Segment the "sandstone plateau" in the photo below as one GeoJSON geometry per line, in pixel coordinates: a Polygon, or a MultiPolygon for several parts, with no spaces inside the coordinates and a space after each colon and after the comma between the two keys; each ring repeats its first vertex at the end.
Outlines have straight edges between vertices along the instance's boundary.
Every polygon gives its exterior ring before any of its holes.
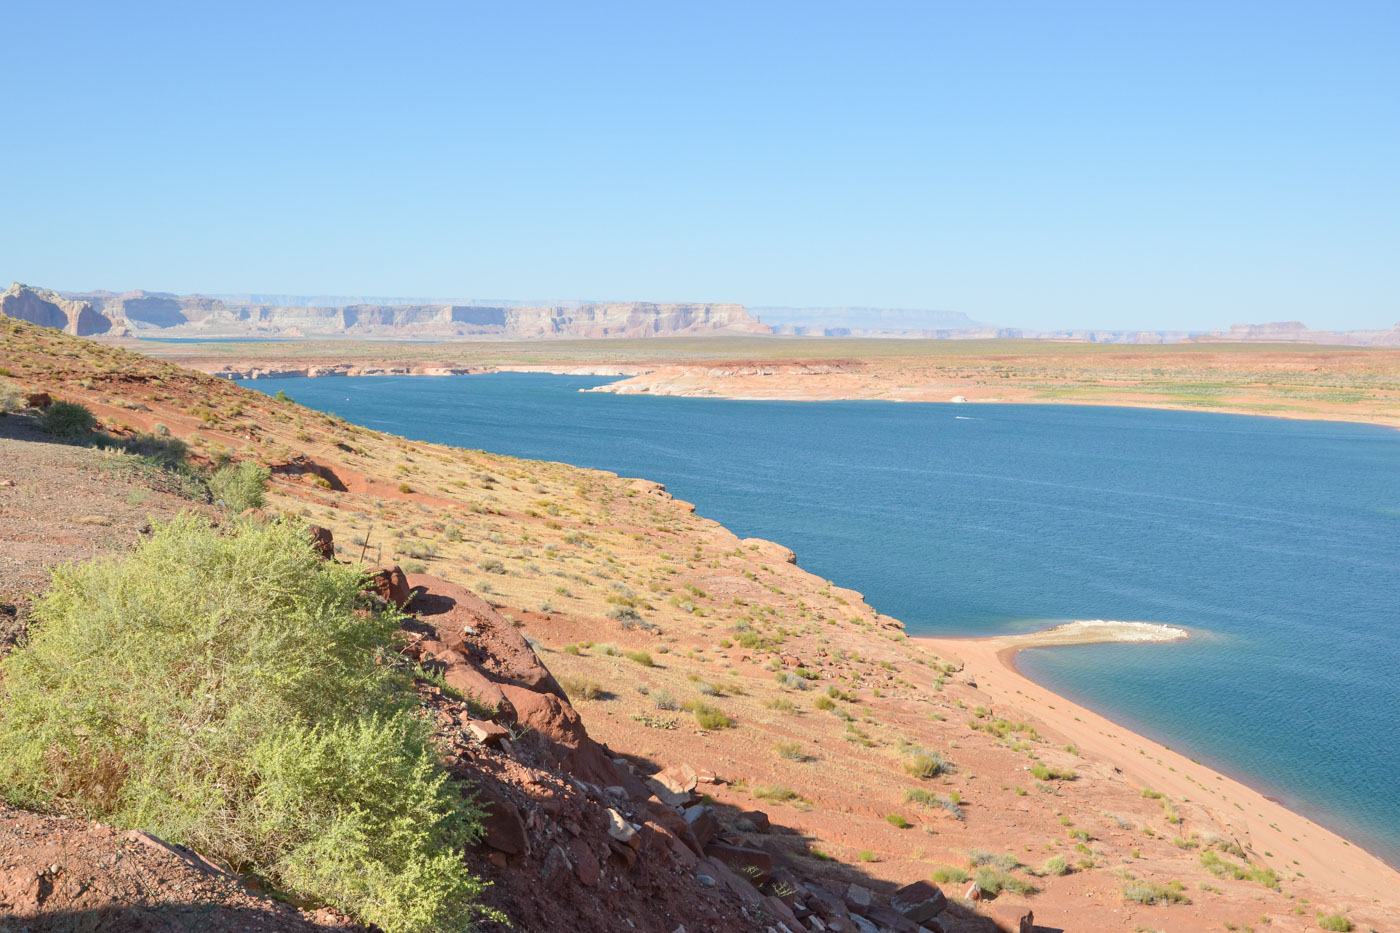
{"type": "Polygon", "coordinates": [[[63,294],[15,283],[0,297],[0,314],[83,336],[101,335],[226,338],[231,337],[282,338],[316,336],[448,338],[474,336],[526,338],[561,337],[637,337],[667,335],[764,334],[771,332],[737,304],[622,302],[495,306],[442,304],[393,305],[281,306],[193,295],[185,296],[135,291],[118,294],[103,292],[63,294]]]}

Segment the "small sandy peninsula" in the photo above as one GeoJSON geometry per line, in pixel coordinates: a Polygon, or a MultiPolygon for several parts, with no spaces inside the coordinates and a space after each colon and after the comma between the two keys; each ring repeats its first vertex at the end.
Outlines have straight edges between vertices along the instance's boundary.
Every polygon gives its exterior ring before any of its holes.
{"type": "MultiPolygon", "coordinates": [[[[1127,780],[1180,806],[1188,805],[1241,841],[1251,854],[1283,875],[1296,873],[1329,890],[1390,901],[1400,889],[1400,873],[1374,855],[1246,785],[1128,729],[1041,686],[1020,673],[1014,659],[1024,649],[1115,642],[1168,642],[1190,637],[1185,629],[1153,623],[1085,620],[1027,634],[973,639],[910,639],[945,657],[958,658],[982,691],[995,699],[1004,715],[1012,711],[1043,724],[1048,731],[1071,740],[1082,755],[1106,762],[1127,780]]],[[[1151,645],[1143,644],[1131,650],[1153,650],[1151,645]]]]}

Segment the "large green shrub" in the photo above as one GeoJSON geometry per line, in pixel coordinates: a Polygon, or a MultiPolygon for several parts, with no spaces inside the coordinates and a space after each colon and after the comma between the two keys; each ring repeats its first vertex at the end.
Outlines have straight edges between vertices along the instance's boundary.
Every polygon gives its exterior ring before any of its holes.
{"type": "Polygon", "coordinates": [[[250,508],[260,508],[264,505],[266,487],[271,474],[268,469],[250,461],[241,461],[217,468],[209,478],[209,486],[213,498],[234,512],[241,512],[250,508]]]}
{"type": "Polygon", "coordinates": [[[40,421],[41,429],[52,436],[66,440],[81,440],[92,432],[96,425],[96,419],[90,410],[78,403],[58,401],[52,404],[44,413],[40,421]]]}
{"type": "Polygon", "coordinates": [[[0,375],[0,417],[19,410],[24,405],[25,397],[18,387],[8,379],[0,375]]]}
{"type": "Polygon", "coordinates": [[[442,771],[407,678],[384,661],[398,624],[393,614],[359,612],[361,576],[351,568],[317,559],[298,525],[235,523],[235,534],[219,534],[202,518],[185,515],[157,528],[134,552],[55,569],[50,591],[36,603],[28,642],[0,663],[0,792],[19,805],[79,813],[122,826],[138,827],[269,877],[295,895],[329,903],[391,932],[460,929],[487,912],[476,905],[481,883],[465,871],[459,851],[478,836],[480,813],[442,771]]]}

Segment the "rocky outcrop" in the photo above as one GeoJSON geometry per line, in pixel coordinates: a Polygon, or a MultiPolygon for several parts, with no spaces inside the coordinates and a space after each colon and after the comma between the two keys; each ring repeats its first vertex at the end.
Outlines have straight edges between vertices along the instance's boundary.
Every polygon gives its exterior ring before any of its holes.
{"type": "Polygon", "coordinates": [[[15,282],[0,297],[0,314],[46,327],[57,328],[74,335],[85,336],[107,333],[113,329],[113,322],[95,309],[90,302],[69,300],[52,291],[32,288],[15,282]]]}

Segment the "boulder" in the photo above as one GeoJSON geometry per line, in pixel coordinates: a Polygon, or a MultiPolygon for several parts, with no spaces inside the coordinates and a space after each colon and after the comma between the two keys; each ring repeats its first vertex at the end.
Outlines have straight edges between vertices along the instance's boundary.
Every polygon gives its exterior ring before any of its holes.
{"type": "Polygon", "coordinates": [[[896,933],[919,933],[920,925],[908,919],[897,911],[889,907],[872,907],[865,916],[868,921],[874,924],[882,931],[890,930],[896,933]]]}
{"type": "Polygon", "coordinates": [[[947,900],[941,889],[932,883],[920,880],[901,888],[891,896],[890,907],[909,920],[920,924],[936,916],[946,908],[947,900]]]}
{"type": "Polygon", "coordinates": [[[731,870],[756,886],[766,883],[772,876],[773,868],[773,857],[764,850],[718,843],[712,843],[705,846],[704,852],[710,859],[719,861],[731,870]]]}
{"type": "Polygon", "coordinates": [[[739,814],[738,819],[746,821],[753,826],[755,832],[766,834],[771,831],[771,823],[769,817],[765,812],[756,810],[744,811],[739,814]]]}
{"type": "Polygon", "coordinates": [[[698,776],[696,772],[690,765],[682,763],[677,765],[671,765],[654,775],[654,779],[675,794],[688,794],[695,791],[698,781],[698,776]]]}
{"type": "Polygon", "coordinates": [[[487,720],[469,720],[466,728],[476,739],[484,745],[496,745],[502,740],[509,737],[509,730],[498,723],[487,720]]]}
{"type": "Polygon", "coordinates": [[[845,904],[852,913],[864,914],[872,906],[872,890],[858,884],[853,883],[848,886],[845,896],[845,904]]]}
{"type": "Polygon", "coordinates": [[[516,710],[507,699],[500,686],[486,678],[483,674],[470,664],[457,664],[447,667],[444,677],[446,683],[479,705],[496,711],[497,715],[516,716],[516,710]]]}
{"type": "Polygon", "coordinates": [[[369,589],[388,602],[400,609],[406,609],[413,597],[407,578],[398,565],[391,568],[375,570],[368,575],[369,589]]]}
{"type": "Polygon", "coordinates": [[[312,525],[307,528],[314,549],[325,561],[334,559],[335,551],[332,532],[328,529],[318,525],[312,525]]]}
{"type": "Polygon", "coordinates": [[[26,404],[29,408],[40,409],[48,409],[53,403],[52,397],[46,392],[26,394],[26,404]]]}
{"type": "Polygon", "coordinates": [[[615,809],[609,808],[608,812],[609,818],[608,835],[613,839],[623,843],[629,843],[636,834],[636,831],[623,815],[615,809]]]}
{"type": "Polygon", "coordinates": [[[517,807],[507,799],[484,788],[478,787],[478,798],[485,812],[481,821],[484,832],[483,841],[486,845],[510,855],[529,855],[530,845],[526,829],[517,807]]]}
{"type": "Polygon", "coordinates": [[[702,804],[698,804],[685,809],[682,815],[695,840],[704,848],[714,837],[717,825],[714,808],[702,804]]]}

